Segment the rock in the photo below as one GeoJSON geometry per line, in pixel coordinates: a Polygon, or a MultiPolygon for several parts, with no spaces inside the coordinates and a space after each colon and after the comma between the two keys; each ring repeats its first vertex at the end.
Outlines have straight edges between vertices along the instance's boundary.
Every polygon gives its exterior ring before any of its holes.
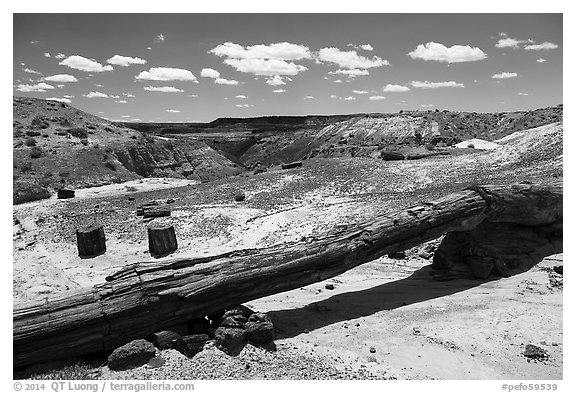
{"type": "Polygon", "coordinates": [[[114,350],[108,357],[108,366],[110,370],[126,370],[146,364],[149,360],[155,356],[156,352],[156,348],[149,342],[143,339],[139,339],[130,342],[114,350]]]}
{"type": "Polygon", "coordinates": [[[244,192],[240,192],[236,193],[234,198],[236,202],[240,202],[245,200],[246,197],[244,192]]]}
{"type": "Polygon", "coordinates": [[[185,356],[191,357],[198,353],[202,351],[206,342],[210,340],[209,336],[206,334],[194,334],[190,335],[182,336],[182,341],[186,350],[185,356]]]}
{"type": "Polygon", "coordinates": [[[170,198],[166,200],[166,204],[170,204],[175,203],[175,200],[172,198],[170,198]]]}
{"type": "Polygon", "coordinates": [[[220,326],[227,327],[231,327],[244,328],[246,321],[247,323],[247,318],[242,315],[238,314],[234,314],[223,318],[222,322],[221,322],[220,326]]]}
{"type": "Polygon", "coordinates": [[[136,199],[134,197],[130,196],[128,198],[129,201],[133,201],[136,199]]]}
{"type": "Polygon", "coordinates": [[[300,167],[302,167],[302,162],[300,161],[296,161],[298,162],[293,162],[281,165],[282,169],[290,169],[300,167]]]}
{"type": "Polygon", "coordinates": [[[156,357],[151,358],[147,363],[148,368],[158,368],[164,365],[165,363],[165,359],[160,356],[156,356],[156,357]]]}
{"type": "Polygon", "coordinates": [[[75,196],[75,192],[74,190],[64,189],[58,189],[57,192],[57,198],[60,199],[65,199],[74,198],[75,196]]]}
{"type": "Polygon", "coordinates": [[[492,258],[484,257],[473,256],[469,256],[466,260],[466,262],[470,267],[472,271],[473,278],[481,279],[485,279],[489,277],[492,272],[494,268],[494,264],[492,258]]]}
{"type": "Polygon", "coordinates": [[[271,318],[266,314],[264,313],[254,313],[248,318],[248,322],[272,322],[271,318]]]}
{"type": "Polygon", "coordinates": [[[374,347],[370,347],[369,351],[371,352],[369,353],[376,353],[376,349],[374,347]]]}
{"type": "Polygon", "coordinates": [[[558,274],[563,275],[563,265],[557,265],[559,266],[554,266],[553,268],[554,272],[556,272],[558,274]]]}
{"type": "Polygon", "coordinates": [[[226,309],[222,316],[222,320],[223,320],[228,317],[235,315],[240,315],[247,319],[253,314],[254,314],[254,311],[247,307],[243,305],[239,305],[226,309]]]}
{"type": "Polygon", "coordinates": [[[328,290],[334,290],[334,284],[329,283],[325,285],[325,288],[328,290]]]}
{"type": "Polygon", "coordinates": [[[389,253],[388,256],[388,258],[397,259],[404,259],[406,258],[406,254],[405,251],[399,251],[397,252],[389,253]]]}
{"type": "Polygon", "coordinates": [[[525,350],[523,354],[524,356],[530,359],[539,360],[546,360],[550,357],[546,350],[535,345],[531,344],[527,344],[525,348],[525,350]]]}
{"type": "Polygon", "coordinates": [[[161,332],[156,332],[151,335],[151,340],[154,346],[160,350],[172,348],[176,348],[178,340],[181,340],[181,335],[175,332],[171,331],[159,331],[161,332]]]}
{"type": "Polygon", "coordinates": [[[250,321],[245,324],[246,339],[253,343],[258,344],[265,345],[271,343],[274,339],[274,328],[272,322],[270,321],[261,322],[257,321],[250,321]]]}
{"type": "Polygon", "coordinates": [[[224,327],[220,326],[222,327],[217,328],[215,334],[214,342],[217,348],[218,348],[229,355],[234,356],[238,355],[242,350],[246,343],[246,334],[244,329],[224,327]]]}
{"type": "Polygon", "coordinates": [[[418,257],[419,256],[424,259],[428,259],[427,260],[433,257],[433,254],[423,250],[418,253],[418,257]]]}

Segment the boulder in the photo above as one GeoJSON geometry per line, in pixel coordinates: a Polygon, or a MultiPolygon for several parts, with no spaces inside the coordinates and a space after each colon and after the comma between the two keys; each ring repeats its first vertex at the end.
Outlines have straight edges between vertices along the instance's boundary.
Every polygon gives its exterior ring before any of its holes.
{"type": "Polygon", "coordinates": [[[300,167],[302,167],[302,162],[300,161],[296,161],[298,162],[294,162],[283,164],[281,165],[282,169],[290,169],[300,167]]]}
{"type": "Polygon", "coordinates": [[[204,346],[206,342],[210,339],[208,335],[204,334],[194,334],[190,335],[182,336],[181,340],[183,343],[186,350],[185,356],[191,357],[198,353],[202,351],[204,346]]]}
{"type": "Polygon", "coordinates": [[[108,366],[110,370],[125,370],[141,366],[147,363],[151,358],[155,357],[156,349],[150,342],[142,339],[138,339],[130,342],[114,350],[108,357],[108,366]]]}
{"type": "Polygon", "coordinates": [[[244,347],[246,343],[246,334],[244,329],[238,328],[222,327],[222,326],[216,329],[214,342],[217,348],[228,354],[232,356],[236,356],[241,352],[244,347]]]}
{"type": "Polygon", "coordinates": [[[238,314],[233,314],[235,315],[231,315],[224,317],[220,325],[220,326],[227,327],[231,327],[244,328],[246,321],[247,323],[247,318],[242,315],[238,314]]]}
{"type": "Polygon", "coordinates": [[[545,360],[549,358],[549,356],[548,352],[544,349],[535,345],[531,344],[527,344],[525,348],[525,350],[523,354],[524,356],[530,359],[539,360],[545,360]]]}
{"type": "Polygon", "coordinates": [[[274,328],[272,322],[266,321],[267,322],[249,321],[245,325],[246,339],[252,343],[265,345],[271,343],[274,339],[274,328]]]}
{"type": "Polygon", "coordinates": [[[247,307],[243,305],[238,305],[233,307],[232,307],[225,310],[224,314],[222,316],[222,320],[223,320],[228,317],[235,315],[240,315],[245,318],[248,319],[253,313],[254,315],[254,311],[247,307]]]}
{"type": "Polygon", "coordinates": [[[406,255],[405,251],[398,251],[396,252],[390,253],[387,255],[389,258],[396,259],[405,259],[406,257],[406,255]]]}
{"type": "Polygon", "coordinates": [[[60,199],[67,199],[74,198],[75,196],[75,192],[74,190],[66,189],[58,189],[57,192],[57,198],[60,199]]]}
{"type": "Polygon", "coordinates": [[[181,335],[173,331],[161,331],[151,334],[151,340],[155,347],[161,350],[165,349],[174,348],[179,340],[181,340],[181,335]]]}

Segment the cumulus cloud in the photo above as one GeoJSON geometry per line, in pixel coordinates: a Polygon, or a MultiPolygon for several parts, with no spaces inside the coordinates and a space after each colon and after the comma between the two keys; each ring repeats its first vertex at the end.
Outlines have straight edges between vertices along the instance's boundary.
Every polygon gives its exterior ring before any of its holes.
{"type": "Polygon", "coordinates": [[[335,83],[342,83],[342,80],[341,79],[337,79],[337,80],[332,81],[335,83]]]}
{"type": "Polygon", "coordinates": [[[178,113],[182,112],[180,110],[168,109],[167,108],[166,112],[173,113],[178,113]]]}
{"type": "Polygon", "coordinates": [[[427,61],[435,61],[451,63],[456,63],[476,61],[485,59],[487,56],[480,48],[467,45],[455,45],[448,47],[440,43],[428,42],[428,43],[418,45],[416,49],[408,53],[409,56],[414,59],[419,59],[427,61]]]}
{"type": "Polygon", "coordinates": [[[124,104],[128,102],[125,100],[118,100],[114,102],[122,104],[124,104]]]}
{"type": "Polygon", "coordinates": [[[51,57],[50,53],[47,52],[43,54],[45,58],[46,57],[50,58],[51,57]]]}
{"type": "Polygon", "coordinates": [[[47,81],[65,83],[72,82],[76,82],[78,81],[74,76],[66,74],[56,74],[58,75],[54,75],[43,78],[43,79],[47,81]]]}
{"type": "Polygon", "coordinates": [[[143,59],[136,57],[131,57],[118,55],[114,55],[114,56],[108,59],[107,63],[124,67],[130,66],[132,64],[145,64],[147,61],[143,59]]]}
{"type": "Polygon", "coordinates": [[[97,72],[112,71],[113,67],[109,65],[105,66],[95,61],[81,56],[74,55],[68,57],[60,62],[59,65],[64,65],[70,68],[80,70],[86,72],[97,72]]]}
{"type": "Polygon", "coordinates": [[[492,75],[492,79],[501,79],[514,78],[518,76],[518,74],[514,72],[503,72],[501,73],[492,75]]]}
{"type": "Polygon", "coordinates": [[[91,92],[86,95],[85,96],[85,97],[90,98],[106,98],[110,97],[105,93],[97,92],[91,92]]]}
{"type": "Polygon", "coordinates": [[[516,93],[520,96],[527,96],[531,95],[528,93],[520,92],[516,93]]]}
{"type": "Polygon", "coordinates": [[[220,73],[218,71],[211,68],[203,68],[200,75],[201,75],[201,77],[213,78],[216,79],[220,77],[220,73]]]}
{"type": "Polygon", "coordinates": [[[276,75],[271,78],[267,79],[266,83],[272,86],[278,86],[287,84],[282,80],[284,79],[278,75],[276,75]]]}
{"type": "Polygon", "coordinates": [[[16,90],[18,91],[25,92],[45,92],[45,91],[50,89],[54,89],[54,86],[42,82],[37,84],[33,85],[22,84],[18,85],[16,90]]]}
{"type": "Polygon", "coordinates": [[[262,44],[244,47],[240,45],[230,42],[219,45],[208,52],[221,57],[225,57],[233,59],[258,59],[281,60],[292,60],[311,59],[312,55],[308,47],[301,45],[294,44],[286,42],[275,43],[267,45],[262,44]]]}
{"type": "Polygon", "coordinates": [[[353,90],[352,92],[355,94],[368,94],[368,91],[362,90],[353,90]]]}
{"type": "Polygon", "coordinates": [[[375,96],[371,96],[370,95],[369,100],[383,100],[386,98],[383,96],[376,95],[375,96]]]}
{"type": "Polygon", "coordinates": [[[71,100],[67,98],[63,98],[51,97],[49,98],[47,98],[47,100],[56,101],[66,103],[71,103],[71,100]]]}
{"type": "Polygon", "coordinates": [[[375,49],[369,44],[362,44],[364,45],[360,45],[360,48],[367,51],[372,51],[375,49]]]}
{"type": "Polygon", "coordinates": [[[156,36],[154,40],[156,42],[161,42],[165,41],[165,36],[162,34],[160,34],[156,36]]]}
{"type": "Polygon", "coordinates": [[[247,99],[247,96],[243,95],[236,95],[235,98],[242,99],[247,99]]]}
{"type": "Polygon", "coordinates": [[[272,92],[274,93],[283,93],[287,91],[283,89],[282,89],[277,89],[272,92]]]}
{"type": "Polygon", "coordinates": [[[420,107],[429,108],[434,107],[434,105],[432,104],[421,104],[420,107]]]}
{"type": "Polygon", "coordinates": [[[22,70],[27,73],[42,75],[42,73],[34,70],[33,69],[25,68],[22,70]]]}
{"type": "Polygon", "coordinates": [[[230,80],[223,78],[218,78],[213,81],[217,84],[230,85],[238,85],[239,83],[238,81],[234,80],[230,80]]]}
{"type": "Polygon", "coordinates": [[[406,86],[394,84],[387,84],[383,89],[384,92],[405,92],[410,91],[410,88],[406,86]]]}
{"type": "Polygon", "coordinates": [[[177,92],[183,92],[183,90],[174,87],[168,86],[156,87],[150,86],[146,86],[145,88],[144,86],[144,90],[158,92],[166,92],[170,93],[177,92]]]}
{"type": "Polygon", "coordinates": [[[358,55],[356,51],[341,51],[340,49],[331,47],[332,48],[322,48],[318,53],[318,59],[324,62],[328,62],[336,64],[341,68],[348,69],[365,69],[384,66],[389,64],[388,60],[384,60],[379,57],[375,56],[371,59],[358,55]]]}
{"type": "Polygon", "coordinates": [[[132,98],[136,96],[130,93],[122,93],[122,95],[127,96],[125,97],[132,98]]]}
{"type": "Polygon", "coordinates": [[[54,56],[57,59],[63,59],[67,57],[65,54],[59,53],[58,54],[54,56]]]}
{"type": "Polygon", "coordinates": [[[137,80],[167,81],[192,81],[196,83],[197,79],[191,71],[183,69],[166,67],[152,67],[147,71],[143,71],[139,73],[136,77],[137,80]]]}
{"type": "Polygon", "coordinates": [[[308,95],[303,98],[304,100],[315,99],[315,97],[308,95]]]}
{"type": "Polygon", "coordinates": [[[245,107],[246,108],[250,107],[254,107],[254,105],[246,104],[237,104],[234,106],[241,108],[245,107]]]}
{"type": "Polygon", "coordinates": [[[511,47],[509,48],[518,49],[520,44],[528,41],[526,41],[507,37],[503,38],[499,39],[499,40],[495,46],[498,48],[506,48],[511,47]]]}
{"type": "Polygon", "coordinates": [[[349,101],[356,100],[356,97],[352,96],[349,96],[344,98],[345,101],[349,101]]]}
{"type": "Polygon", "coordinates": [[[439,82],[417,81],[412,81],[411,84],[413,87],[420,88],[433,88],[452,87],[465,88],[464,84],[458,82],[452,81],[439,82]]]}
{"type": "Polygon", "coordinates": [[[331,72],[328,73],[330,74],[341,74],[346,75],[350,77],[361,76],[369,75],[369,74],[368,70],[364,69],[341,69],[331,72]]]}
{"type": "Polygon", "coordinates": [[[231,58],[224,60],[224,63],[231,66],[240,72],[249,73],[262,76],[289,75],[296,75],[301,72],[306,71],[307,67],[283,60],[271,59],[260,59],[244,58],[240,59],[231,58]]]}
{"type": "Polygon", "coordinates": [[[538,51],[541,50],[549,50],[558,48],[558,45],[555,44],[550,42],[543,42],[542,44],[538,44],[530,45],[524,47],[525,50],[534,50],[538,51]]]}
{"type": "Polygon", "coordinates": [[[330,98],[333,99],[337,99],[340,98],[336,95],[330,95],[330,98]]]}
{"type": "Polygon", "coordinates": [[[536,60],[538,63],[542,63],[547,61],[547,60],[543,58],[540,58],[536,60]]]}

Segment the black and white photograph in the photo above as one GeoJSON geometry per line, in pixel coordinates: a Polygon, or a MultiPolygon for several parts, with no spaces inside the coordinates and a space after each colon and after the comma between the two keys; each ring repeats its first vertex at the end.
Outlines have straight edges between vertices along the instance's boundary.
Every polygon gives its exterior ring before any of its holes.
{"type": "Polygon", "coordinates": [[[24,390],[38,389],[44,381],[70,381],[58,391],[90,390],[90,386],[130,390],[122,381],[141,381],[140,391],[157,390],[145,381],[179,384],[171,390],[204,390],[202,381],[377,380],[380,392],[395,381],[496,381],[487,391],[560,390],[566,377],[563,326],[563,24],[563,12],[499,13],[497,7],[484,13],[312,12],[230,12],[117,13],[110,7],[99,12],[12,12],[12,151],[12,217],[12,301],[12,379],[24,390]]]}

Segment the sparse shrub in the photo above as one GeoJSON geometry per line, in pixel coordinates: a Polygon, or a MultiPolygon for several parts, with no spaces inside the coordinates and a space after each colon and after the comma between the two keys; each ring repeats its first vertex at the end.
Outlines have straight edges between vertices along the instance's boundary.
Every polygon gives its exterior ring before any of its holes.
{"type": "Polygon", "coordinates": [[[25,139],[25,145],[29,147],[32,147],[37,145],[37,143],[36,139],[32,138],[33,137],[29,137],[25,139]]]}
{"type": "Polygon", "coordinates": [[[81,144],[87,146],[89,143],[88,139],[84,138],[80,140],[81,144]]]}
{"type": "Polygon", "coordinates": [[[68,134],[81,139],[89,137],[88,136],[88,132],[85,128],[81,127],[73,127],[68,130],[68,134]]]}
{"type": "Polygon", "coordinates": [[[87,123],[86,127],[89,129],[95,130],[96,128],[97,130],[97,126],[91,123],[87,123]]]}
{"type": "Polygon", "coordinates": [[[34,131],[30,130],[26,132],[26,135],[31,137],[40,136],[41,134],[40,132],[36,131],[34,131]]]}
{"type": "Polygon", "coordinates": [[[30,182],[20,181],[15,181],[13,185],[13,204],[18,204],[37,200],[41,199],[45,199],[50,197],[50,192],[46,189],[36,184],[30,182]]]}
{"type": "Polygon", "coordinates": [[[43,150],[40,147],[36,146],[34,146],[33,148],[32,146],[30,153],[30,157],[33,159],[39,158],[45,155],[44,154],[43,150]]]}
{"type": "Polygon", "coordinates": [[[68,135],[68,134],[67,130],[66,130],[59,128],[57,130],[56,128],[55,134],[60,136],[64,136],[68,135]]]}
{"type": "Polygon", "coordinates": [[[30,161],[24,161],[20,167],[21,172],[26,173],[30,172],[32,169],[32,162],[30,161]]]}
{"type": "Polygon", "coordinates": [[[106,168],[108,168],[114,171],[116,171],[116,166],[114,162],[109,160],[107,160],[104,164],[106,168]]]}
{"type": "Polygon", "coordinates": [[[31,124],[30,124],[32,128],[37,129],[44,129],[49,127],[49,123],[47,118],[43,115],[37,115],[32,119],[31,124]]]}
{"type": "Polygon", "coordinates": [[[105,131],[112,132],[113,130],[111,127],[107,126],[105,126],[104,129],[105,131]]]}
{"type": "Polygon", "coordinates": [[[50,136],[47,134],[42,134],[41,136],[44,138],[48,138],[50,136]]]}
{"type": "Polygon", "coordinates": [[[471,143],[467,145],[467,148],[474,149],[475,147],[476,146],[472,143],[471,143]]]}
{"type": "Polygon", "coordinates": [[[70,176],[70,172],[66,170],[60,170],[58,173],[59,177],[64,178],[66,178],[70,176]]]}
{"type": "Polygon", "coordinates": [[[246,197],[244,192],[240,191],[235,194],[235,201],[238,202],[244,201],[246,197]]]}
{"type": "Polygon", "coordinates": [[[126,191],[130,192],[134,192],[138,190],[138,188],[133,186],[127,186],[125,187],[126,191]]]}
{"type": "Polygon", "coordinates": [[[425,148],[430,151],[435,150],[436,146],[435,145],[431,143],[427,143],[426,145],[425,143],[425,148]]]}
{"type": "Polygon", "coordinates": [[[92,146],[93,148],[98,149],[100,148],[99,143],[93,143],[92,146]]]}
{"type": "Polygon", "coordinates": [[[137,139],[137,136],[133,135],[131,135],[130,138],[133,139],[137,139]]]}

